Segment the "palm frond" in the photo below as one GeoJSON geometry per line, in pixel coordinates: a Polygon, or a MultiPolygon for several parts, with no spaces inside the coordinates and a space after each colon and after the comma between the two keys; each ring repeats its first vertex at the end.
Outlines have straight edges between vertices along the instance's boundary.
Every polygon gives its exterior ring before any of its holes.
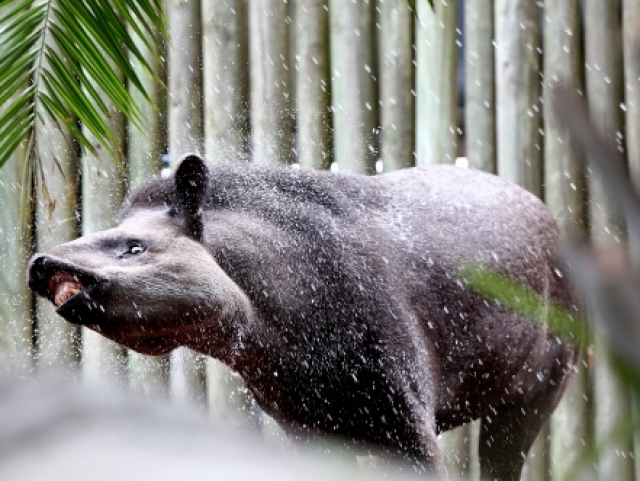
{"type": "MultiPolygon", "coordinates": [[[[114,139],[105,120],[110,115],[108,103],[134,123],[141,123],[140,112],[122,78],[141,91],[144,98],[149,99],[131,62],[132,57],[149,71],[149,59],[145,58],[136,44],[135,36],[139,36],[151,51],[157,51],[157,42],[168,35],[160,0],[6,0],[0,3],[0,159],[0,168],[30,133],[35,134],[35,123],[47,119],[65,125],[84,150],[95,151],[89,136],[114,156],[118,154],[114,139]]],[[[29,148],[34,149],[35,142],[31,142],[29,148]]]]}

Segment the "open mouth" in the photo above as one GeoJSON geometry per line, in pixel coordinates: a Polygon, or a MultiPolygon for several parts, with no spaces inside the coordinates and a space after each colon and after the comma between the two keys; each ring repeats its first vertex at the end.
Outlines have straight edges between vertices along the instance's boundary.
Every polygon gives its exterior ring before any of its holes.
{"type": "Polygon", "coordinates": [[[51,276],[48,281],[48,288],[56,307],[59,307],[70,299],[84,290],[84,286],[80,281],[78,276],[66,273],[56,273],[51,276]]]}
{"type": "Polygon", "coordinates": [[[106,279],[100,277],[90,270],[77,266],[63,259],[41,254],[33,257],[28,268],[28,286],[39,295],[49,300],[55,305],[57,313],[72,323],[85,324],[102,322],[104,315],[101,305],[96,296],[99,292],[98,288],[106,283],[106,279]]]}

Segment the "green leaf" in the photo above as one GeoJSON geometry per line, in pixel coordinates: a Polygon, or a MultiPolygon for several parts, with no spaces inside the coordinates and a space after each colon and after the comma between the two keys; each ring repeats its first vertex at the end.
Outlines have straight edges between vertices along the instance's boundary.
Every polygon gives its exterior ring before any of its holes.
{"type": "Polygon", "coordinates": [[[50,0],[1,0],[0,5],[0,123],[4,127],[0,133],[0,167],[29,136],[29,158],[39,162],[34,150],[37,143],[38,130],[34,128],[36,123],[46,121],[65,126],[83,149],[93,152],[99,144],[117,160],[120,147],[104,121],[114,110],[120,112],[130,121],[140,126],[142,120],[139,106],[135,104],[127,85],[136,87],[145,98],[149,99],[132,64],[132,58],[149,73],[149,59],[139,50],[139,40],[159,58],[161,42],[168,36],[161,0],[94,0],[90,1],[50,0]]]}
{"type": "Polygon", "coordinates": [[[497,302],[506,308],[528,319],[532,322],[542,326],[554,334],[572,343],[583,346],[587,345],[590,334],[587,326],[575,313],[571,313],[563,307],[554,304],[532,290],[491,269],[478,266],[470,266],[463,269],[462,276],[472,289],[487,298],[497,302]]]}

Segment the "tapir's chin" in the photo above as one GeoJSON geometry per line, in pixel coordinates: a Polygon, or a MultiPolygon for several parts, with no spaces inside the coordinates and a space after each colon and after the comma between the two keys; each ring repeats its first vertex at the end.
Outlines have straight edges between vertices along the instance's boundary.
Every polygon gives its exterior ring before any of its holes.
{"type": "Polygon", "coordinates": [[[141,332],[131,328],[131,325],[127,322],[120,322],[112,320],[109,322],[105,322],[97,324],[83,324],[88,328],[115,342],[127,348],[142,354],[155,356],[167,354],[181,345],[174,339],[171,336],[156,334],[146,331],[141,332]]]}

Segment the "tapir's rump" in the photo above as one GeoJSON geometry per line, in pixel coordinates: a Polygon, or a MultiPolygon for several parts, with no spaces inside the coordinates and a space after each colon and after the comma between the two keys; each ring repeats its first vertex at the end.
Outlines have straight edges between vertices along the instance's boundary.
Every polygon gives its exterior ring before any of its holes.
{"type": "Polygon", "coordinates": [[[470,263],[485,264],[528,286],[551,301],[573,309],[573,294],[552,253],[559,234],[552,216],[538,199],[520,188],[494,176],[467,169],[444,166],[410,169],[376,177],[245,166],[207,168],[199,156],[187,155],[173,178],[155,181],[128,197],[118,227],[59,246],[32,259],[29,272],[30,288],[54,302],[62,316],[139,351],[156,355],[184,345],[222,360],[240,373],[262,407],[293,432],[332,434],[403,456],[446,477],[436,438],[437,432],[483,417],[480,451],[483,473],[491,478],[518,479],[525,454],[561,396],[575,359],[575,350],[550,334],[467,289],[459,268],[470,263]]]}

